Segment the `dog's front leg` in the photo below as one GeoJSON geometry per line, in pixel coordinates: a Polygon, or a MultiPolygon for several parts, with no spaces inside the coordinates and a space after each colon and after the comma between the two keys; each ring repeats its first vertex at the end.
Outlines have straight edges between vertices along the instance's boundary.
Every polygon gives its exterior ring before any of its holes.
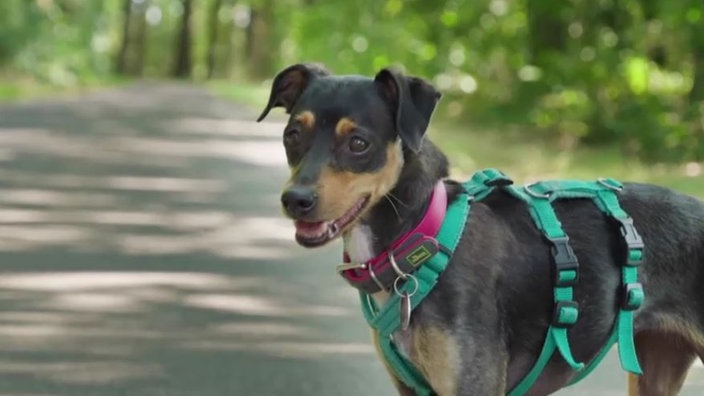
{"type": "Polygon", "coordinates": [[[507,351],[500,348],[498,344],[490,345],[481,344],[468,347],[463,351],[463,358],[460,369],[458,390],[457,395],[506,396],[506,374],[508,362],[508,356],[507,351]]]}
{"type": "Polygon", "coordinates": [[[439,396],[477,395],[478,396],[505,396],[505,384],[508,355],[498,334],[465,334],[458,336],[458,332],[431,326],[420,326],[414,329],[412,354],[412,359],[439,396]]]}
{"type": "Polygon", "coordinates": [[[391,369],[383,357],[383,354],[379,348],[378,337],[378,332],[373,330],[371,331],[373,343],[376,349],[377,355],[381,360],[385,367],[394,385],[398,392],[399,396],[416,396],[415,392],[400,381],[396,378],[391,369]]]}

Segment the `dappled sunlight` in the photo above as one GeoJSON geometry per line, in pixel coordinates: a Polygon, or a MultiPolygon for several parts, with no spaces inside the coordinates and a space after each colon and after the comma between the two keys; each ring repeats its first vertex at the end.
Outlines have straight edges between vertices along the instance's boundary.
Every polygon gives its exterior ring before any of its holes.
{"type": "Polygon", "coordinates": [[[237,313],[242,315],[257,316],[280,317],[317,316],[327,316],[336,317],[357,314],[347,309],[335,306],[319,305],[302,305],[260,296],[231,294],[202,294],[189,296],[184,302],[185,305],[196,307],[237,313]]]}
{"type": "Polygon", "coordinates": [[[121,381],[138,378],[144,378],[163,375],[163,371],[155,365],[137,362],[105,361],[91,361],[79,362],[69,361],[49,362],[6,360],[0,360],[0,374],[26,374],[45,377],[58,382],[85,384],[109,384],[116,381],[121,381]]]}
{"type": "Polygon", "coordinates": [[[118,206],[118,199],[113,195],[106,193],[60,191],[48,189],[3,189],[0,195],[0,204],[8,204],[28,206],[75,207],[82,208],[118,206]]]}
{"type": "Polygon", "coordinates": [[[350,355],[361,355],[366,356],[370,359],[374,358],[375,350],[371,343],[330,343],[308,342],[294,341],[296,342],[282,342],[272,341],[258,342],[254,341],[248,342],[235,342],[219,343],[206,340],[187,343],[182,346],[186,349],[205,351],[212,350],[220,350],[246,352],[255,352],[264,353],[274,357],[304,359],[318,359],[328,356],[344,358],[349,358],[350,355]]]}
{"type": "Polygon", "coordinates": [[[223,119],[205,118],[189,117],[164,122],[167,129],[177,133],[210,135],[239,137],[256,138],[281,138],[286,123],[280,122],[263,122],[257,123],[252,117],[252,120],[223,119]]]}
{"type": "Polygon", "coordinates": [[[119,294],[97,293],[72,293],[58,296],[49,302],[45,307],[74,311],[97,312],[108,313],[131,312],[143,311],[145,309],[136,298],[119,294]]]}
{"type": "Polygon", "coordinates": [[[177,141],[170,139],[153,139],[121,137],[116,139],[116,146],[126,149],[132,154],[141,155],[171,156],[189,158],[217,158],[242,160],[257,165],[280,167],[284,163],[283,158],[284,153],[282,145],[279,141],[264,141],[260,140],[248,141],[206,140],[202,139],[177,141]],[[274,156],[277,161],[273,161],[268,157],[269,161],[262,161],[261,155],[274,156]]]}
{"type": "Polygon", "coordinates": [[[220,181],[216,180],[170,177],[147,177],[125,176],[110,176],[103,178],[93,186],[97,187],[106,187],[120,190],[137,191],[149,191],[170,192],[174,193],[194,191],[203,192],[219,192],[224,191],[225,185],[220,181]]]}
{"type": "Polygon", "coordinates": [[[243,336],[251,338],[266,338],[275,339],[283,336],[288,337],[315,337],[317,332],[315,329],[308,328],[304,326],[290,324],[286,322],[252,322],[243,321],[217,324],[208,329],[214,334],[225,336],[243,336]]]}
{"type": "MultiPolygon", "coordinates": [[[[278,195],[288,172],[280,138],[283,125],[279,122],[254,123],[252,113],[240,120],[227,115],[232,106],[207,103],[182,103],[175,95],[185,88],[153,90],[149,95],[158,97],[150,101],[131,101],[132,93],[94,94],[52,107],[51,112],[41,113],[42,105],[19,106],[0,121],[0,264],[0,377],[33,384],[50,393],[55,385],[69,390],[67,394],[95,394],[95,386],[136,388],[179,378],[180,366],[205,377],[213,370],[233,370],[253,358],[274,365],[293,359],[323,367],[325,358],[370,359],[373,353],[352,293],[336,296],[337,289],[346,289],[332,267],[339,259],[337,249],[304,250],[295,244],[293,223],[282,215],[278,195]],[[319,270],[329,277],[319,284],[319,270]],[[363,333],[362,341],[354,335],[357,330],[363,333]]],[[[13,394],[32,394],[19,387],[13,394]]]]}
{"type": "Polygon", "coordinates": [[[181,288],[188,290],[235,289],[250,284],[257,285],[260,280],[250,277],[237,278],[216,274],[193,272],[126,272],[100,271],[102,272],[71,272],[67,273],[55,272],[5,274],[0,277],[0,288],[5,289],[47,291],[68,291],[107,290],[117,288],[128,291],[145,287],[166,286],[181,288]]]}

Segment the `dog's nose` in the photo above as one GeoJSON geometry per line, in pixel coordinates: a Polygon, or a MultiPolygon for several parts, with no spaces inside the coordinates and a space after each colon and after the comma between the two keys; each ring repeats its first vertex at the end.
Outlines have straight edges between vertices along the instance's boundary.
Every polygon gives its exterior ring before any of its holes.
{"type": "Polygon", "coordinates": [[[281,200],[284,207],[288,214],[294,217],[302,217],[312,211],[316,205],[317,201],[317,195],[312,188],[303,186],[293,186],[282,194],[281,200]]]}

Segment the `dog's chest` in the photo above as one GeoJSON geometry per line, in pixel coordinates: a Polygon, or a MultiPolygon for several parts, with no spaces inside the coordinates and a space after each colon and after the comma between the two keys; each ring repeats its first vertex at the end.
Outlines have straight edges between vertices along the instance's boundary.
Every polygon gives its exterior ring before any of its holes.
{"type": "MultiPolygon", "coordinates": [[[[375,256],[373,247],[374,237],[369,227],[365,225],[356,225],[344,239],[345,251],[349,257],[351,262],[360,263],[366,262],[370,260],[375,256]]],[[[412,343],[412,329],[405,331],[398,331],[394,333],[393,338],[395,344],[401,354],[408,359],[412,343]]],[[[371,295],[378,306],[384,305],[388,299],[389,293],[384,291],[371,295]]]]}
{"type": "Polygon", "coordinates": [[[363,225],[356,225],[344,238],[344,243],[345,251],[348,255],[351,262],[358,263],[363,263],[369,261],[374,257],[373,244],[373,235],[369,226],[363,225]]]}

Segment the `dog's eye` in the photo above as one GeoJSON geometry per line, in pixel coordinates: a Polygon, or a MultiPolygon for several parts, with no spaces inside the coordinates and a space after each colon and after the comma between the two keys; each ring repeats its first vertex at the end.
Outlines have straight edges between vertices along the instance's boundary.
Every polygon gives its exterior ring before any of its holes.
{"type": "Polygon", "coordinates": [[[292,146],[298,144],[300,140],[300,132],[296,129],[291,129],[289,130],[284,132],[284,144],[288,146],[292,146]]]}
{"type": "Polygon", "coordinates": [[[368,149],[369,145],[369,143],[365,140],[359,137],[355,136],[350,139],[349,144],[349,150],[355,154],[359,154],[364,152],[368,149]]]}

